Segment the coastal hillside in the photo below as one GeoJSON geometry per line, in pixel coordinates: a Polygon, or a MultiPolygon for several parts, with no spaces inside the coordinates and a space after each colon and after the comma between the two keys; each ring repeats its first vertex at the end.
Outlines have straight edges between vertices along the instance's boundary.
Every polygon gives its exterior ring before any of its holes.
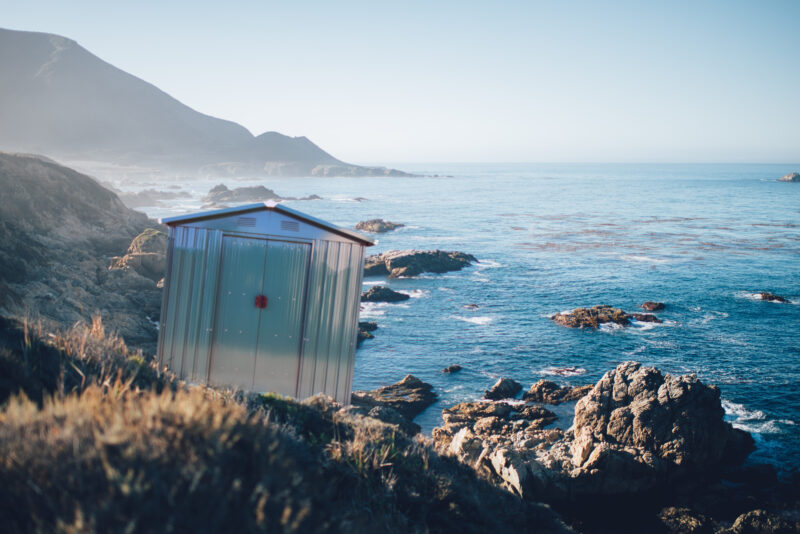
{"type": "Polygon", "coordinates": [[[479,478],[472,469],[449,457],[438,455],[430,446],[403,433],[397,426],[355,413],[319,396],[301,403],[273,395],[244,395],[179,383],[130,350],[117,337],[107,335],[100,320],[49,336],[43,330],[24,333],[18,324],[0,317],[0,458],[0,517],[4,532],[231,532],[466,533],[507,532],[572,533],[547,506],[523,501],[479,478]]]}
{"type": "MultiPolygon", "coordinates": [[[[127,208],[116,195],[89,177],[39,156],[0,153],[0,307],[0,313],[66,327],[97,314],[104,315],[109,327],[118,332],[130,343],[150,349],[154,348],[157,334],[153,321],[158,318],[161,298],[157,283],[163,273],[151,274],[139,267],[109,269],[114,257],[122,257],[136,237],[149,229],[152,236],[160,233],[158,224],[143,214],[127,208]]],[[[140,241],[139,249],[147,246],[140,241]]]]}
{"type": "Polygon", "coordinates": [[[117,166],[151,167],[158,170],[210,174],[242,174],[346,176],[402,176],[407,174],[390,169],[350,165],[335,158],[304,137],[289,137],[272,131],[255,136],[241,125],[197,112],[154,86],[103,61],[70,39],[52,34],[0,29],[0,132],[0,150],[44,153],[65,161],[94,162],[94,168],[101,163],[117,166]]]}

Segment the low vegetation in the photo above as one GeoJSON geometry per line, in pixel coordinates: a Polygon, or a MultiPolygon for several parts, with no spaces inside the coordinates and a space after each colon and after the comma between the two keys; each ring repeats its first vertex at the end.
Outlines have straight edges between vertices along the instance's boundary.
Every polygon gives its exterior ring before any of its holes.
{"type": "Polygon", "coordinates": [[[301,402],[273,395],[252,395],[183,384],[138,353],[131,353],[118,337],[106,333],[99,318],[89,325],[77,325],[66,333],[51,335],[36,327],[0,320],[0,404],[0,521],[7,532],[143,532],[160,531],[321,532],[489,532],[497,529],[559,533],[565,528],[547,507],[525,502],[478,479],[473,471],[452,458],[439,456],[420,439],[412,439],[390,425],[355,414],[320,396],[301,402]]]}

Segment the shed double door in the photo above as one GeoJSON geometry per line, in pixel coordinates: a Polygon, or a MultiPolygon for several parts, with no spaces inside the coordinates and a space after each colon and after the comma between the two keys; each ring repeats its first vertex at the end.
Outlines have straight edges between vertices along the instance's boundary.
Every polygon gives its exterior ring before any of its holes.
{"type": "Polygon", "coordinates": [[[296,395],[299,369],[304,308],[311,244],[233,236],[223,236],[222,252],[208,383],[264,392],[270,391],[287,395],[296,395]]]}

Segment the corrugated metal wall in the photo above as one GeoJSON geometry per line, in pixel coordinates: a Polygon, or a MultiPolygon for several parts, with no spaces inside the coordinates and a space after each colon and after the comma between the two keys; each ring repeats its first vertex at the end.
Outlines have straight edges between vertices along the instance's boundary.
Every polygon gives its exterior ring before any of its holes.
{"type": "MultiPolygon", "coordinates": [[[[325,393],[344,403],[348,403],[351,390],[363,269],[364,245],[353,242],[315,240],[312,247],[303,331],[303,337],[296,397],[303,398],[318,393],[325,393]]],[[[161,362],[185,379],[204,383],[208,378],[209,356],[212,347],[223,231],[185,226],[171,226],[164,300],[159,345],[161,362]]],[[[215,358],[224,356],[216,353],[215,358]]]]}
{"type": "Polygon", "coordinates": [[[298,397],[302,398],[321,392],[332,396],[339,402],[348,403],[351,389],[352,373],[356,344],[358,316],[363,270],[364,247],[360,244],[328,241],[316,242],[311,264],[311,276],[304,334],[298,397]]]}

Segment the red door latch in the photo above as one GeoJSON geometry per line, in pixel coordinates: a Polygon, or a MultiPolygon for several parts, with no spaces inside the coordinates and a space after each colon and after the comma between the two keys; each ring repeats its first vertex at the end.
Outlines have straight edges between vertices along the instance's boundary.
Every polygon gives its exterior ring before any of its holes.
{"type": "Polygon", "coordinates": [[[257,295],[255,298],[255,307],[262,309],[266,308],[267,306],[268,298],[264,295],[257,295]]]}

